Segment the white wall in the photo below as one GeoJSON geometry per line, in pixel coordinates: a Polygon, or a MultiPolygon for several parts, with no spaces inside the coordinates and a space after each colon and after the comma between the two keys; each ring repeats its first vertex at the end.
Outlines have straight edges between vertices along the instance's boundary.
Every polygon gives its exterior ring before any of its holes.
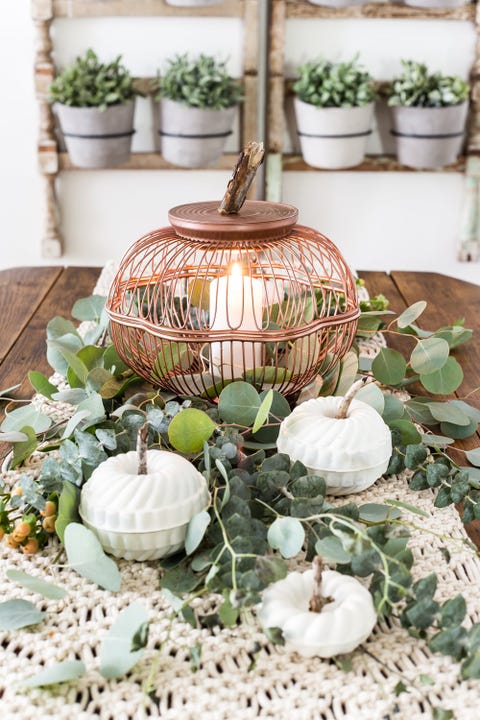
{"type": "MultiPolygon", "coordinates": [[[[463,194],[463,177],[455,173],[358,173],[293,172],[284,174],[284,200],[299,207],[301,222],[317,227],[337,243],[353,267],[368,269],[413,269],[438,271],[480,283],[480,263],[459,263],[456,259],[456,244],[463,194]]],[[[129,244],[144,232],[167,223],[167,208],[179,203],[220,197],[230,173],[219,171],[108,171],[63,173],[58,184],[66,251],[58,263],[101,265],[109,258],[120,258],[129,244]]],[[[40,240],[43,228],[41,182],[36,167],[37,112],[32,79],[34,35],[30,15],[30,2],[9,2],[0,31],[0,71],[3,93],[0,127],[2,140],[2,161],[0,165],[0,268],[18,265],[53,263],[40,258],[40,240]]],[[[289,21],[287,36],[287,69],[291,71],[300,61],[319,54],[320,47],[333,58],[350,57],[359,49],[365,63],[378,77],[388,78],[397,70],[400,56],[425,60],[443,70],[466,74],[473,52],[473,29],[468,23],[412,21],[289,21]]],[[[56,21],[54,31],[58,62],[63,64],[90,45],[106,57],[121,52],[134,73],[154,75],[165,56],[191,48],[228,55],[231,72],[241,72],[242,27],[238,19],[128,19],[56,21]]],[[[146,102],[138,113],[135,149],[149,149],[152,135],[152,119],[146,102]]]]}

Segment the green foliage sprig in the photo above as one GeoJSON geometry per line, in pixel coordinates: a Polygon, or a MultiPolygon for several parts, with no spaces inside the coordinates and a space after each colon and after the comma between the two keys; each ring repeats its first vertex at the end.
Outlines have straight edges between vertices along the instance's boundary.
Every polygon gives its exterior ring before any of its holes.
{"type": "MultiPolygon", "coordinates": [[[[29,375],[35,389],[47,397],[72,403],[72,419],[55,425],[31,405],[9,412],[0,430],[13,436],[14,460],[19,466],[36,449],[58,449],[58,457],[46,456],[37,480],[21,478],[22,499],[4,498],[1,519],[12,526],[10,512],[38,512],[53,500],[57,506],[55,529],[68,548],[86,547],[84,553],[101,557],[89,534],[82,544],[68,538],[87,530],[78,524],[78,505],[81,485],[107,456],[134,449],[139,426],[149,423],[149,446],[185,453],[208,479],[212,495],[211,507],[194,517],[187,528],[186,552],[164,561],[161,583],[176,612],[195,627],[232,626],[259,600],[262,589],[287,573],[286,560],[304,551],[307,560],[317,553],[342,572],[365,577],[371,575],[370,588],[379,616],[397,615],[406,629],[428,643],[432,650],[449,654],[462,662],[462,677],[480,677],[480,633],[477,626],[464,627],[465,603],[461,595],[441,603],[434,599],[436,584],[433,575],[413,582],[413,556],[407,544],[414,527],[401,517],[401,508],[422,516],[423,510],[392,500],[385,505],[348,503],[335,506],[327,500],[324,478],[309,476],[304,465],[274,451],[279,422],[291,412],[287,401],[275,390],[259,392],[250,382],[233,382],[222,390],[217,404],[204,397],[180,401],[143,386],[131,395],[130,384],[139,380],[123,363],[108,342],[103,298],[94,296],[77,302],[73,314],[78,319],[94,323],[83,339],[70,321],[57,317],[48,325],[48,356],[52,366],[66,378],[70,389],[60,392],[39,372],[29,375]],[[217,608],[206,616],[199,615],[190,599],[207,592],[216,592],[221,598],[217,608]]],[[[363,400],[374,405],[392,429],[395,448],[387,473],[397,473],[406,468],[411,471],[410,489],[437,488],[436,507],[463,501],[465,522],[480,515],[480,479],[475,468],[460,468],[438,447],[449,443],[446,437],[432,435],[430,428],[476,430],[480,413],[464,401],[439,402],[415,397],[404,404],[372,384],[362,390],[363,400]],[[426,432],[420,434],[414,422],[426,425],[426,432]]],[[[361,368],[356,353],[351,351],[323,381],[319,392],[344,394],[360,371],[375,375],[394,371],[395,388],[417,378],[446,367],[450,352],[472,335],[461,323],[427,333],[414,324],[426,306],[417,302],[386,326],[387,300],[379,296],[364,302],[362,335],[388,331],[414,340],[415,348],[398,372],[399,359],[385,350],[382,362],[361,368]]],[[[98,569],[82,551],[68,561],[81,573],[88,570],[90,579],[98,577],[98,569]]],[[[117,587],[118,577],[109,563],[109,587],[117,587]]],[[[466,455],[476,465],[480,465],[479,450],[466,455]]],[[[39,613],[27,607],[28,623],[39,613]]],[[[124,663],[132,662],[131,642],[124,663]]],[[[449,562],[450,551],[442,548],[444,560],[449,562]]],[[[282,640],[273,632],[271,641],[282,640]]]]}
{"type": "Polygon", "coordinates": [[[430,74],[426,65],[410,60],[402,60],[403,72],[391,82],[388,93],[388,105],[393,106],[442,107],[456,105],[467,99],[469,94],[469,84],[459,76],[452,76],[444,75],[439,72],[430,74]]]}
{"type": "Polygon", "coordinates": [[[132,101],[136,94],[140,94],[134,87],[132,78],[128,70],[121,63],[121,55],[109,63],[102,63],[92,49],[88,49],[83,57],[78,56],[73,64],[66,67],[54,80],[49,89],[51,102],[58,102],[65,105],[76,107],[96,107],[103,111],[109,106],[123,104],[132,101]]]}
{"type": "Polygon", "coordinates": [[[371,75],[360,66],[357,58],[347,62],[333,63],[325,59],[321,59],[304,63],[298,69],[299,76],[293,86],[294,91],[300,100],[320,108],[327,107],[354,107],[366,105],[375,99],[375,92],[371,75]]]}
{"type": "Polygon", "coordinates": [[[157,92],[156,99],[167,98],[184,104],[190,107],[216,109],[228,108],[238,104],[243,99],[243,92],[241,84],[227,72],[226,61],[221,61],[212,56],[202,54],[197,58],[190,58],[186,53],[168,60],[168,66],[164,73],[160,75],[155,85],[157,92]]]}

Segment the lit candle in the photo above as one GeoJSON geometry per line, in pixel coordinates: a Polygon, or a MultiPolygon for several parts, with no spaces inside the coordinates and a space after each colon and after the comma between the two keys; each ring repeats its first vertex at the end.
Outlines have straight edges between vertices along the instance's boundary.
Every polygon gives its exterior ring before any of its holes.
{"type": "Polygon", "coordinates": [[[230,379],[240,377],[246,369],[261,366],[261,344],[248,341],[234,341],[236,332],[261,330],[262,324],[262,310],[263,284],[261,280],[243,276],[240,264],[236,262],[232,265],[230,274],[214,280],[210,283],[210,298],[209,303],[211,330],[231,330],[232,341],[216,342],[212,343],[211,350],[210,364],[212,373],[217,372],[230,379]]]}

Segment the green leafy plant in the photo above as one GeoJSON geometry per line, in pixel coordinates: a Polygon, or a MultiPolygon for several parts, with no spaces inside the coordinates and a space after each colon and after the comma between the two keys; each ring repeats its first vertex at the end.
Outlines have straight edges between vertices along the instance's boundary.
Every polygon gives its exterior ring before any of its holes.
{"type": "Polygon", "coordinates": [[[202,54],[197,58],[191,58],[186,54],[169,59],[166,71],[158,78],[155,84],[157,92],[156,99],[167,98],[184,104],[190,107],[216,109],[228,108],[237,104],[242,100],[243,93],[241,84],[234,78],[228,74],[225,61],[221,61],[212,56],[202,54]]]}
{"type": "Polygon", "coordinates": [[[372,78],[369,73],[362,68],[356,57],[349,62],[333,63],[324,59],[308,62],[302,65],[298,69],[299,76],[293,86],[294,91],[300,100],[320,108],[327,107],[354,107],[366,105],[374,100],[375,94],[372,78]]]}
{"type": "Polygon", "coordinates": [[[430,74],[426,65],[412,60],[402,60],[403,70],[402,74],[392,80],[388,92],[388,105],[393,106],[442,107],[456,105],[467,99],[469,94],[469,84],[459,76],[452,76],[444,75],[439,72],[430,74]]]}
{"type": "Polygon", "coordinates": [[[51,101],[74,107],[95,107],[104,110],[109,106],[131,102],[136,94],[140,94],[134,87],[132,78],[129,72],[121,63],[121,55],[109,63],[102,63],[92,49],[88,49],[83,57],[79,55],[74,62],[57,75],[50,87],[50,97],[51,101]]]}
{"type": "MultiPolygon", "coordinates": [[[[459,595],[441,602],[435,598],[436,575],[413,579],[414,558],[408,544],[417,527],[403,517],[402,510],[422,516],[425,511],[393,499],[381,504],[329,503],[323,478],[309,475],[305,466],[275,451],[279,423],[291,412],[289,404],[275,389],[260,392],[246,380],[232,382],[222,390],[216,403],[205,397],[180,401],[150,387],[129,387],[140,380],[124,365],[108,341],[108,327],[103,308],[104,298],[93,296],[76,302],[73,317],[93,323],[86,336],[82,338],[69,320],[54,317],[47,328],[49,360],[66,380],[68,389],[60,391],[40,373],[29,374],[34,388],[50,399],[59,399],[72,403],[72,419],[53,424],[47,416],[30,405],[9,412],[0,430],[11,435],[19,468],[35,449],[48,453],[36,478],[23,475],[19,482],[21,493],[1,491],[0,526],[9,536],[15,535],[16,523],[28,525],[29,535],[17,543],[19,547],[31,537],[42,546],[49,536],[42,523],[54,514],[54,529],[65,544],[69,564],[79,573],[115,593],[121,583],[115,562],[106,557],[91,532],[79,524],[78,507],[81,485],[107,456],[135,449],[138,428],[148,422],[148,446],[187,454],[208,480],[212,498],[210,507],[192,518],[187,531],[185,552],[162,561],[161,587],[175,615],[197,627],[232,626],[248,616],[267,585],[286,576],[288,558],[321,556],[341,572],[370,578],[370,590],[379,617],[398,616],[406,630],[428,644],[432,651],[445,653],[460,661],[462,678],[480,678],[480,635],[478,624],[465,625],[465,600],[459,595]],[[215,592],[220,601],[205,615],[200,612],[193,598],[215,592]]],[[[391,427],[394,449],[387,474],[410,471],[409,488],[416,491],[436,489],[436,508],[462,501],[464,523],[480,516],[480,451],[468,451],[467,458],[476,468],[459,466],[441,449],[455,438],[474,433],[480,420],[480,412],[463,400],[415,397],[403,403],[371,382],[358,397],[374,406],[391,427]],[[442,436],[431,431],[438,425],[442,436]]],[[[472,336],[461,322],[429,332],[415,325],[427,305],[417,302],[387,324],[388,302],[382,295],[362,301],[361,334],[390,333],[407,344],[407,357],[386,347],[373,362],[362,361],[352,350],[316,385],[316,393],[343,395],[362,372],[396,389],[420,380],[426,388],[431,375],[443,371],[438,393],[459,380],[449,353],[472,336]]],[[[104,640],[101,673],[116,678],[134,665],[147,641],[148,619],[142,608],[133,607],[104,640]],[[112,637],[122,636],[122,657],[113,657],[112,637]]],[[[13,629],[41,623],[45,615],[29,602],[16,600],[0,606],[0,624],[13,629]]],[[[45,674],[26,680],[26,686],[46,685],[80,677],[86,668],[59,663],[45,674]]],[[[17,573],[9,578],[50,598],[63,593],[17,573]]],[[[202,662],[200,645],[191,648],[192,669],[202,662]]],[[[283,642],[275,630],[267,635],[271,642],[283,642]]],[[[449,563],[450,551],[443,547],[443,560],[449,563]]],[[[402,679],[398,692],[407,688],[402,679]]]]}

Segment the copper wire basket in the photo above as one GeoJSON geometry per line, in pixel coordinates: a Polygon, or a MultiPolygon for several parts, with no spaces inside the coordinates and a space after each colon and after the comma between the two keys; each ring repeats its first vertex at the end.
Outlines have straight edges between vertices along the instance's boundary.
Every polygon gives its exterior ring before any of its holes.
{"type": "Polygon", "coordinates": [[[125,255],[110,290],[106,308],[111,320],[111,336],[121,358],[142,377],[155,385],[183,396],[201,395],[216,396],[228,382],[236,379],[247,380],[260,389],[273,387],[288,397],[296,394],[319,374],[326,374],[349,349],[354,339],[359,312],[354,278],[340,252],[330,240],[313,229],[296,224],[298,211],[290,205],[248,200],[237,214],[222,216],[217,213],[218,202],[203,202],[174,207],[168,215],[172,226],[156,230],[140,238],[125,255]]]}

